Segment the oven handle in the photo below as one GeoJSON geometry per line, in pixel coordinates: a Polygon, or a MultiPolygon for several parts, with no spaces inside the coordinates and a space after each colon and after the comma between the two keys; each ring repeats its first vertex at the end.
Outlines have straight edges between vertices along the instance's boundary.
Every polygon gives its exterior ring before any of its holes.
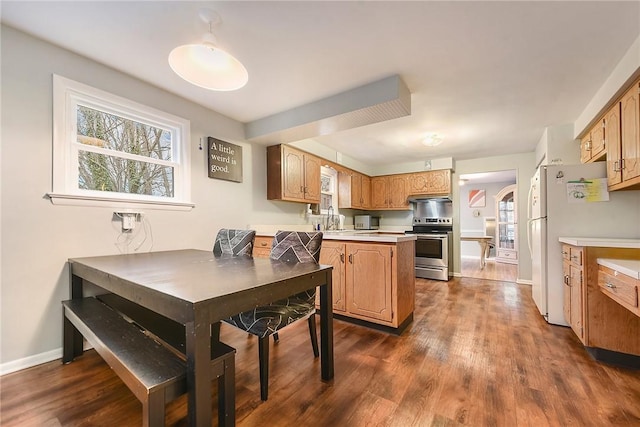
{"type": "Polygon", "coordinates": [[[417,270],[424,270],[435,271],[440,272],[444,270],[444,268],[433,267],[417,266],[414,268],[417,270]]]}

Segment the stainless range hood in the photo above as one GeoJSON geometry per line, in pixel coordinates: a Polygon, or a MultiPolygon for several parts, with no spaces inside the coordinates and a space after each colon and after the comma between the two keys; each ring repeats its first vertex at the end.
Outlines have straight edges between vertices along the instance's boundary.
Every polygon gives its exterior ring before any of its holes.
{"type": "Polygon", "coordinates": [[[406,116],[411,114],[411,95],[406,85],[397,74],[378,81],[273,115],[244,124],[245,136],[249,141],[269,144],[286,143],[315,137],[406,116]]]}

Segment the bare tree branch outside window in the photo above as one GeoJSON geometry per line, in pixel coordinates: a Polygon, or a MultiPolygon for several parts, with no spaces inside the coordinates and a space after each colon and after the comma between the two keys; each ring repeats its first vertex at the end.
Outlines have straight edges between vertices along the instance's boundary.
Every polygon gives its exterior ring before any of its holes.
{"type": "Polygon", "coordinates": [[[172,161],[172,135],[169,131],[80,105],[77,107],[77,140],[81,145],[99,147],[98,152],[79,149],[79,165],[78,184],[80,189],[167,197],[174,197],[174,171],[172,167],[154,161],[172,161]],[[128,154],[133,156],[122,156],[122,152],[128,154]]]}

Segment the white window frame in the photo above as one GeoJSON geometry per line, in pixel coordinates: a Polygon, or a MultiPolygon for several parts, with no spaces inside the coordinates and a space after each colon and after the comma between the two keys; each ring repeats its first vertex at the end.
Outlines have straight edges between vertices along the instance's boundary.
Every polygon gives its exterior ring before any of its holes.
{"type": "MultiPolygon", "coordinates": [[[[190,200],[191,196],[190,139],[190,122],[187,120],[54,74],[53,79],[53,191],[47,194],[54,204],[132,208],[145,207],[156,209],[189,210],[195,206],[190,200]],[[153,161],[173,168],[174,193],[173,197],[167,197],[80,189],[78,183],[78,154],[80,149],[87,151],[100,151],[77,143],[77,104],[92,108],[152,126],[168,130],[172,135],[172,161],[153,161]]],[[[124,153],[118,153],[122,157],[132,157],[124,153]]]]}

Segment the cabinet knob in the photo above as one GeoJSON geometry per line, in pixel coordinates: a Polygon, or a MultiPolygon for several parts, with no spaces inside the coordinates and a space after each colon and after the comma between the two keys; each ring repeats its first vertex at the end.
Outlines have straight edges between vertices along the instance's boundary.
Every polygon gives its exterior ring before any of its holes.
{"type": "Polygon", "coordinates": [[[344,253],[341,253],[340,255],[340,259],[341,263],[344,263],[345,262],[345,258],[344,253]]]}
{"type": "Polygon", "coordinates": [[[261,242],[261,246],[266,247],[267,245],[267,243],[265,242],[261,242]]]}
{"type": "Polygon", "coordinates": [[[349,258],[349,263],[353,264],[353,254],[349,254],[348,260],[349,258]]]}
{"type": "Polygon", "coordinates": [[[615,289],[616,287],[617,286],[611,283],[606,283],[606,285],[605,286],[610,289],[615,289]]]}

